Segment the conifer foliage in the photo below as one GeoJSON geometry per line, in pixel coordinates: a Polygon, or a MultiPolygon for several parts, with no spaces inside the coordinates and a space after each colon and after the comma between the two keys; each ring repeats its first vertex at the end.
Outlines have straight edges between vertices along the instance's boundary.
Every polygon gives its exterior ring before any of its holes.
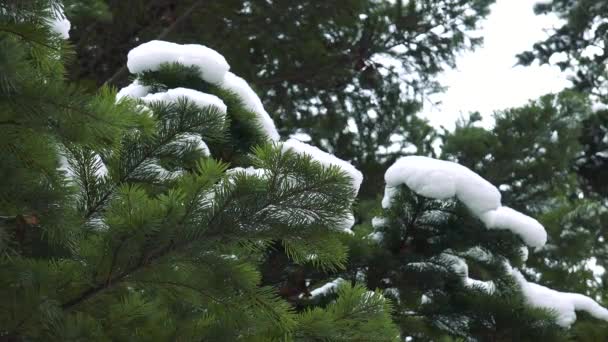
{"type": "Polygon", "coordinates": [[[348,162],[295,139],[282,141],[271,117],[247,82],[233,73],[222,55],[206,46],[149,41],[130,51],[127,66],[134,80],[118,92],[105,88],[93,94],[63,79],[63,64],[70,51],[64,40],[69,34],[69,24],[57,1],[7,1],[0,8],[0,96],[0,149],[3,153],[0,213],[0,339],[19,341],[35,340],[284,341],[381,341],[452,338],[497,341],[541,339],[559,341],[581,312],[608,321],[608,311],[585,295],[559,292],[529,281],[525,264],[529,248],[542,249],[549,236],[537,220],[503,204],[500,190],[470,169],[456,163],[419,156],[402,157],[385,172],[386,190],[370,235],[364,224],[354,228],[353,206],[364,176],[348,162]],[[299,270],[288,274],[274,263],[276,254],[289,259],[284,263],[299,270]],[[281,289],[270,278],[289,283],[281,289]],[[280,274],[271,278],[268,269],[280,274]]]}
{"type": "Polygon", "coordinates": [[[351,206],[362,179],[351,165],[298,142],[280,144],[273,124],[256,96],[244,80],[228,72],[228,63],[216,52],[202,46],[149,42],[132,51],[129,57],[131,70],[137,74],[134,83],[117,94],[105,88],[97,95],[89,95],[62,80],[62,57],[68,48],[51,29],[60,4],[50,1],[33,1],[29,7],[15,1],[2,8],[2,69],[16,72],[2,74],[2,150],[8,152],[2,166],[2,253],[0,261],[0,338],[12,340],[247,340],[375,339],[392,341],[400,335],[390,320],[391,306],[387,299],[358,285],[340,285],[338,299],[330,305],[296,311],[270,287],[261,286],[259,266],[269,245],[278,240],[295,262],[315,256],[315,266],[321,269],[336,269],[344,266],[346,255],[338,237],[352,226],[351,206]]]}

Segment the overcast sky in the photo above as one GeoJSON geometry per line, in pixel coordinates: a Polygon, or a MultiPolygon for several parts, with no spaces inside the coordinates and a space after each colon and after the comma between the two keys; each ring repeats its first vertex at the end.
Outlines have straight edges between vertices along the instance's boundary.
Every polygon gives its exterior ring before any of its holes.
{"type": "Polygon", "coordinates": [[[423,115],[429,119],[434,126],[442,125],[451,129],[458,118],[463,116],[467,117],[469,112],[478,111],[482,113],[484,126],[492,126],[492,111],[521,105],[544,94],[560,91],[570,83],[557,67],[544,66],[514,67],[516,60],[515,55],[530,48],[535,42],[547,37],[546,29],[557,26],[559,22],[557,18],[552,16],[536,16],[533,12],[533,5],[539,0],[498,0],[491,8],[491,14],[483,24],[481,33],[485,40],[484,45],[475,51],[463,54],[457,61],[457,69],[447,71],[439,77],[439,81],[445,86],[449,87],[447,91],[432,97],[434,101],[441,100],[442,104],[435,106],[425,103],[423,115]]]}

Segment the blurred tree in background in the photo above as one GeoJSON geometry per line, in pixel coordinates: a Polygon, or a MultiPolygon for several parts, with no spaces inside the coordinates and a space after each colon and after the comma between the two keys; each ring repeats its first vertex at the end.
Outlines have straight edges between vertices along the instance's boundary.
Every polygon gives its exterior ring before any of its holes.
{"type": "Polygon", "coordinates": [[[608,194],[608,184],[605,180],[608,176],[608,112],[605,105],[608,104],[608,70],[607,66],[608,52],[608,0],[581,0],[577,1],[559,0],[537,3],[535,10],[539,15],[550,14],[557,15],[561,20],[559,26],[551,30],[548,38],[535,44],[531,50],[523,52],[518,56],[521,64],[528,65],[536,61],[540,63],[557,65],[563,71],[568,73],[573,83],[573,89],[590,97],[593,103],[594,114],[584,119],[580,140],[584,147],[583,153],[577,161],[578,172],[584,181],[586,195],[591,196],[598,194],[605,198],[608,194]]]}

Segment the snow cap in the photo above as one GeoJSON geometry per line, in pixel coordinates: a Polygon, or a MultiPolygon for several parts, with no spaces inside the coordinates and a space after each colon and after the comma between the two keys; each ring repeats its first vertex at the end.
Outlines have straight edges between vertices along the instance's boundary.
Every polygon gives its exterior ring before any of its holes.
{"type": "Polygon", "coordinates": [[[130,72],[134,74],[140,73],[146,71],[155,71],[159,69],[161,64],[177,62],[186,66],[195,66],[199,68],[202,79],[208,82],[216,84],[221,82],[225,74],[230,68],[224,57],[214,50],[202,45],[194,44],[187,44],[183,45],[164,41],[154,40],[137,46],[128,53],[127,66],[130,72]]]}
{"type": "MultiPolygon", "coordinates": [[[[385,179],[387,187],[394,187],[404,184],[421,196],[438,199],[446,199],[456,196],[473,212],[478,215],[488,210],[494,209],[500,206],[501,196],[499,191],[490,183],[469,169],[459,164],[451,162],[420,156],[407,156],[399,159],[385,172],[385,179]]],[[[390,206],[390,197],[383,198],[383,208],[390,206]]]]}
{"type": "Polygon", "coordinates": [[[464,166],[453,162],[445,161],[422,156],[407,156],[399,159],[386,171],[385,176],[386,186],[382,206],[388,208],[397,191],[397,186],[404,184],[417,194],[426,197],[437,199],[445,199],[456,196],[474,215],[480,218],[489,229],[506,229],[520,236],[527,245],[538,248],[543,246],[547,239],[547,234],[543,226],[536,220],[510,208],[501,206],[501,194],[497,188],[477,174],[464,166]]]}

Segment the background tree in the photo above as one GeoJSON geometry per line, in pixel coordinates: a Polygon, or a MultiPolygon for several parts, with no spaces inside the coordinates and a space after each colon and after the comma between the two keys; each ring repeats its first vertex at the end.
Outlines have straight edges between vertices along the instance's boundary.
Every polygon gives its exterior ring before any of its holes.
{"type": "Polygon", "coordinates": [[[606,62],[608,55],[606,40],[608,36],[608,24],[604,21],[608,15],[608,1],[574,1],[554,0],[549,2],[538,3],[535,8],[536,14],[556,14],[562,21],[559,27],[552,30],[550,36],[543,41],[537,42],[530,51],[523,52],[518,56],[521,64],[528,65],[536,61],[542,64],[553,64],[559,66],[561,70],[568,73],[573,83],[573,89],[581,93],[589,95],[594,104],[593,108],[595,114],[586,118],[580,137],[581,142],[584,146],[583,153],[578,162],[578,172],[585,181],[584,188],[587,196],[591,196],[595,193],[605,197],[608,193],[604,180],[608,172],[608,127],[606,123],[608,119],[608,114],[602,104],[608,103],[608,84],[606,62]]]}
{"type": "MultiPolygon", "coordinates": [[[[581,292],[605,302],[604,285],[607,277],[601,270],[606,268],[606,251],[604,247],[606,218],[604,199],[597,196],[587,196],[586,180],[579,175],[579,163],[585,151],[585,143],[581,139],[588,121],[596,117],[585,95],[569,91],[558,95],[549,95],[522,107],[497,112],[493,129],[485,129],[476,125],[477,115],[458,124],[455,131],[444,135],[443,153],[446,158],[457,160],[483,175],[494,184],[499,184],[504,204],[538,217],[547,229],[549,237],[547,246],[535,253],[531,253],[524,272],[529,278],[561,291],[581,292]]],[[[573,339],[590,341],[606,338],[606,327],[580,319],[570,332],[573,339]]]]}

